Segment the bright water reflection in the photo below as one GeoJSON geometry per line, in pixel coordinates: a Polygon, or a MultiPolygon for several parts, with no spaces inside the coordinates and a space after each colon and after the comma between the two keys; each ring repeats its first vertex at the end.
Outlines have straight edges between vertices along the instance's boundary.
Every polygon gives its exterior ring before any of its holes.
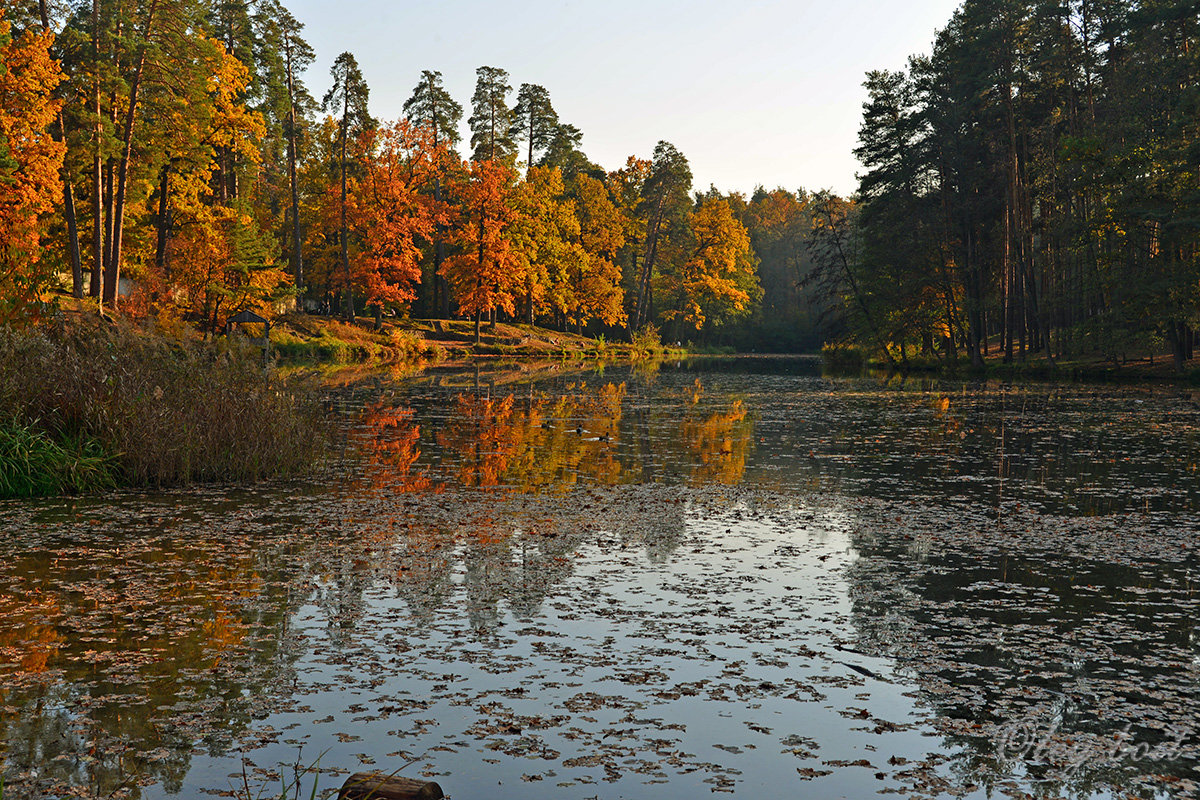
{"type": "Polygon", "coordinates": [[[346,441],[333,484],[4,506],[0,552],[0,702],[7,798],[67,793],[153,797],[243,791],[242,752],[251,790],[269,786],[275,765],[320,757],[324,788],[341,784],[336,771],[370,766],[435,777],[457,797],[688,797],[729,790],[740,796],[964,795],[1195,796],[1200,641],[1195,627],[1197,409],[1174,390],[903,384],[823,378],[802,361],[540,375],[501,370],[359,380],[339,392],[346,441]],[[1110,747],[1124,736],[1143,751],[1110,747]]]}
{"type": "Polygon", "coordinates": [[[359,385],[352,409],[368,408],[357,442],[376,456],[366,477],[379,483],[417,481],[419,485],[503,486],[520,491],[563,489],[577,483],[742,484],[791,492],[817,490],[870,497],[981,503],[999,510],[1013,502],[1048,512],[1090,515],[1129,511],[1192,511],[1200,507],[1200,392],[1169,388],[980,384],[963,382],[822,378],[815,362],[765,359],[693,366],[672,363],[650,371],[613,370],[532,377],[516,371],[430,373],[395,387],[382,380],[359,385]]]}

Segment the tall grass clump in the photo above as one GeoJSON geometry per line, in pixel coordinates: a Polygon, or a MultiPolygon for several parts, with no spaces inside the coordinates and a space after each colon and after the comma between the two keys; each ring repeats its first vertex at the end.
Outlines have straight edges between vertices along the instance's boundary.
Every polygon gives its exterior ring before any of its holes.
{"type": "Polygon", "coordinates": [[[0,455],[5,474],[17,474],[22,463],[38,465],[38,477],[30,480],[39,494],[94,490],[106,482],[54,482],[52,465],[76,457],[73,475],[85,475],[101,459],[112,481],[125,485],[162,487],[198,482],[247,482],[302,473],[320,458],[326,436],[319,402],[301,387],[285,385],[265,373],[256,348],[241,349],[234,343],[188,343],[147,335],[125,325],[90,321],[37,329],[0,329],[0,422],[13,444],[0,455]],[[36,446],[39,461],[20,460],[36,446]],[[63,452],[51,459],[48,445],[55,445],[63,452]]]}
{"type": "Polygon", "coordinates": [[[16,420],[0,421],[0,497],[29,497],[98,491],[116,486],[115,460],[94,438],[60,443],[46,434],[16,420]]]}

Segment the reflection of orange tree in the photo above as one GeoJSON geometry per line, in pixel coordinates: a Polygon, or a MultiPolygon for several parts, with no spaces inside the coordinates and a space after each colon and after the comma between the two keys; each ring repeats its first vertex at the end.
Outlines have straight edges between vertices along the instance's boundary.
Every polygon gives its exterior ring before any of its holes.
{"type": "Polygon", "coordinates": [[[454,421],[436,436],[438,445],[457,458],[457,475],[462,485],[488,487],[503,484],[522,492],[568,487],[584,476],[606,485],[620,481],[624,470],[615,453],[626,385],[608,383],[593,391],[584,384],[571,384],[565,392],[552,397],[532,397],[519,403],[513,394],[497,400],[488,396],[460,395],[456,398],[454,421]]]}
{"type": "Polygon", "coordinates": [[[464,486],[491,487],[499,485],[501,477],[521,445],[528,426],[517,425],[514,419],[514,395],[496,401],[489,396],[460,394],[456,399],[454,421],[435,436],[439,446],[458,456],[458,478],[464,486]]]}
{"type": "Polygon", "coordinates": [[[693,387],[685,393],[685,417],[682,424],[683,436],[696,461],[690,481],[695,485],[714,483],[733,485],[739,483],[744,475],[747,457],[753,442],[753,425],[742,400],[736,400],[726,409],[703,418],[699,408],[704,392],[701,382],[698,378],[693,387]]]}
{"type": "MultiPolygon", "coordinates": [[[[54,623],[62,615],[57,598],[0,596],[0,619],[5,620],[0,632],[0,675],[33,675],[45,672],[52,658],[56,656],[64,640],[54,623]]],[[[5,686],[0,683],[0,701],[5,697],[5,686]]]]}
{"type": "Polygon", "coordinates": [[[415,472],[414,468],[420,455],[420,426],[414,422],[414,411],[410,408],[388,406],[379,403],[365,409],[357,437],[360,451],[366,454],[367,460],[364,478],[373,488],[401,492],[441,491],[442,486],[433,484],[426,471],[415,472]]]}

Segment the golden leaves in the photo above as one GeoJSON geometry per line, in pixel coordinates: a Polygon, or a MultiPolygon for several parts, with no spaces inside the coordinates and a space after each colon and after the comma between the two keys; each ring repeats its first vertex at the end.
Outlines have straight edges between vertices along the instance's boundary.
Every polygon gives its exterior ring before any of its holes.
{"type": "Polygon", "coordinates": [[[11,26],[0,10],[0,323],[22,316],[53,277],[53,267],[41,260],[41,239],[45,215],[51,211],[62,190],[59,174],[66,147],[52,139],[48,129],[60,109],[53,92],[63,78],[63,72],[48,51],[54,39],[51,34],[28,31],[15,38],[11,37],[11,26]]]}

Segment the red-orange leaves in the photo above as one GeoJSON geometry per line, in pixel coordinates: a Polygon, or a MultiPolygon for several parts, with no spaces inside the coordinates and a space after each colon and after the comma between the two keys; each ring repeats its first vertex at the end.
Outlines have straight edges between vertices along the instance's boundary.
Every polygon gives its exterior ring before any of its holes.
{"type": "Polygon", "coordinates": [[[413,287],[421,280],[419,240],[432,240],[436,220],[432,198],[417,191],[430,179],[432,147],[423,129],[414,128],[404,119],[374,132],[366,163],[366,170],[358,189],[354,225],[358,230],[362,244],[359,262],[354,269],[368,304],[405,304],[416,296],[413,287]]]}
{"type": "Polygon", "coordinates": [[[517,256],[504,233],[515,217],[510,197],[515,176],[513,170],[498,162],[487,161],[471,163],[469,180],[457,188],[460,219],[452,239],[460,251],[443,264],[442,273],[448,281],[461,313],[480,317],[498,308],[512,315],[515,310],[515,297],[521,290],[521,275],[517,256]]]}

